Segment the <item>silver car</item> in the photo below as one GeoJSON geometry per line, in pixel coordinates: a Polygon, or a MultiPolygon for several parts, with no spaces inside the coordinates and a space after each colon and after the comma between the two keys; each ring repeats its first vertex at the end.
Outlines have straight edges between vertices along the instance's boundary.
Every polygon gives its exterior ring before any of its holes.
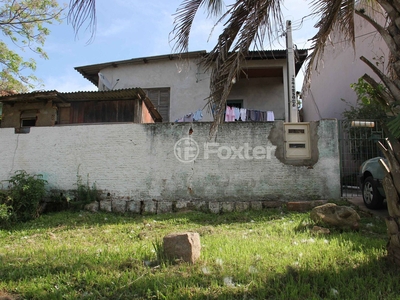
{"type": "Polygon", "coordinates": [[[382,208],[385,197],[385,193],[382,185],[382,181],[385,175],[385,171],[379,162],[381,159],[387,163],[387,159],[380,157],[376,157],[365,161],[360,167],[359,179],[359,183],[361,188],[363,200],[367,208],[373,209],[377,209],[382,208]]]}

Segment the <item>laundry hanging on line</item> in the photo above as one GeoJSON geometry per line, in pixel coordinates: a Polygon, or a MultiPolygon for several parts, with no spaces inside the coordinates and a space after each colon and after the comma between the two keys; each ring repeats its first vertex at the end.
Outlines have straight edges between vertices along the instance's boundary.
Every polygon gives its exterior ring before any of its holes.
{"type": "Polygon", "coordinates": [[[202,120],[203,117],[202,110],[198,109],[195,113],[191,112],[192,113],[187,114],[180,118],[174,121],[177,122],[196,122],[202,120]]]}
{"type": "Polygon", "coordinates": [[[242,108],[226,106],[225,118],[225,122],[246,121],[251,121],[270,122],[274,121],[274,115],[273,111],[264,111],[242,108]]]}

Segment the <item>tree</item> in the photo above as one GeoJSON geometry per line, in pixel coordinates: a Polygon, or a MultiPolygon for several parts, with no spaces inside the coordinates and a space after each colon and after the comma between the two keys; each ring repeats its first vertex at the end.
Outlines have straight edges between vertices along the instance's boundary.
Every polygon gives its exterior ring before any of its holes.
{"type": "Polygon", "coordinates": [[[29,88],[33,88],[37,78],[32,74],[24,75],[27,70],[35,71],[36,63],[34,59],[25,60],[22,55],[16,52],[28,49],[44,58],[48,58],[42,47],[44,44],[46,37],[50,32],[44,25],[51,24],[53,20],[60,21],[60,17],[62,10],[56,0],[3,0],[0,9],[0,29],[3,34],[4,39],[0,41],[0,63],[1,67],[0,76],[0,91],[4,91],[15,90],[21,92],[27,91],[29,88]]]}
{"type": "MultiPolygon", "coordinates": [[[[382,37],[388,47],[391,54],[392,77],[390,77],[382,72],[371,62],[364,57],[359,58],[378,76],[385,88],[379,89],[379,84],[367,73],[362,78],[376,90],[378,99],[382,105],[388,107],[394,111],[394,118],[387,127],[391,134],[387,146],[380,144],[381,149],[389,162],[389,166],[382,164],[388,170],[384,182],[384,188],[386,193],[390,217],[386,220],[390,235],[388,246],[388,255],[394,262],[400,266],[400,197],[400,114],[396,113],[396,106],[400,104],[400,1],[393,0],[309,0],[313,10],[314,17],[318,18],[315,26],[318,30],[317,34],[311,38],[313,50],[310,55],[306,78],[317,68],[332,31],[336,30],[340,32],[345,40],[349,40],[354,47],[355,43],[354,16],[358,15],[370,23],[382,37]],[[375,18],[376,14],[384,14],[388,21],[383,25],[379,24],[375,18]]],[[[223,0],[183,0],[177,11],[174,28],[172,33],[176,51],[188,51],[190,32],[197,12],[203,8],[207,9],[210,16],[221,16],[219,22],[224,21],[222,32],[219,36],[217,44],[209,54],[203,58],[202,65],[211,70],[211,74],[209,103],[215,106],[217,112],[214,123],[214,130],[222,120],[227,98],[233,85],[233,78],[238,78],[245,54],[252,47],[262,49],[265,38],[272,38],[278,27],[283,25],[281,6],[284,0],[237,0],[222,14],[223,0]]],[[[95,0],[71,0],[70,11],[70,20],[78,30],[84,21],[91,20],[92,29],[95,22],[95,0]]]]}

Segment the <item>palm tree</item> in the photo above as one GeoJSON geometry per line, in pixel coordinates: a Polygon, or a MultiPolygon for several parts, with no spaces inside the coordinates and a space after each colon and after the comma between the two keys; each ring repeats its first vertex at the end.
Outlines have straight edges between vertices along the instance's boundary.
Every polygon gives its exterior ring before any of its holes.
{"type": "MultiPolygon", "coordinates": [[[[223,12],[223,0],[183,0],[177,11],[172,36],[175,43],[175,50],[182,52],[187,51],[191,29],[197,12],[205,7],[210,16],[220,16],[219,22],[224,22],[222,32],[219,36],[217,44],[201,62],[205,68],[211,70],[210,93],[209,101],[216,109],[214,128],[221,122],[227,99],[233,84],[233,78],[238,78],[244,58],[250,48],[263,49],[264,40],[273,38],[275,30],[283,25],[281,6],[284,0],[237,0],[223,12]]],[[[314,15],[317,19],[315,26],[319,31],[312,39],[312,51],[310,56],[306,78],[317,68],[329,38],[329,34],[334,30],[341,32],[343,38],[355,45],[354,16],[358,15],[370,23],[382,37],[388,47],[391,54],[391,76],[384,74],[371,62],[364,57],[359,58],[365,62],[384,84],[386,89],[377,89],[380,103],[391,108],[400,104],[400,0],[309,0],[314,15]],[[388,19],[384,26],[376,22],[376,14],[383,14],[388,19]]],[[[387,172],[384,182],[384,188],[387,196],[388,208],[390,217],[386,220],[390,237],[387,248],[389,257],[400,266],[400,197],[400,115],[393,109],[395,118],[387,125],[391,134],[386,146],[381,144],[381,148],[388,160],[389,166],[382,163],[387,172]]],[[[93,33],[95,28],[95,0],[71,0],[69,19],[77,31],[85,21],[90,20],[89,25],[93,33]]],[[[377,87],[379,83],[366,73],[362,78],[373,87],[377,87]]]]}

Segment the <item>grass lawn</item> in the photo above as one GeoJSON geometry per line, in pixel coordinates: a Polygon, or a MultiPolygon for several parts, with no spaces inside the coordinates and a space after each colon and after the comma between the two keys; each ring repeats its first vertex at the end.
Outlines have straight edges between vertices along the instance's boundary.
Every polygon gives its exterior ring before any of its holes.
{"type": "Polygon", "coordinates": [[[197,212],[146,216],[83,212],[64,212],[44,215],[34,221],[19,225],[10,230],[0,230],[0,295],[8,296],[12,299],[358,299],[400,299],[400,271],[387,261],[385,247],[387,241],[385,221],[363,214],[359,232],[332,230],[329,235],[313,235],[309,228],[309,213],[291,213],[283,209],[245,212],[216,215],[197,212]],[[162,260],[157,255],[164,236],[171,232],[194,231],[200,233],[202,249],[200,260],[193,265],[162,260]]]}

